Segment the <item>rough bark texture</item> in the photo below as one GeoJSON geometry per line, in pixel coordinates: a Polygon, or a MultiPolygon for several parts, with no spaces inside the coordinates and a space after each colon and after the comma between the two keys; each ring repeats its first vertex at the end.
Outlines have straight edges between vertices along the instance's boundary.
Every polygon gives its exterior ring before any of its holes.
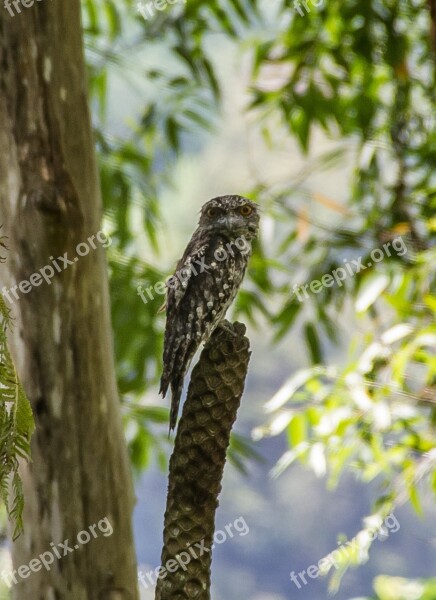
{"type": "Polygon", "coordinates": [[[210,576],[211,554],[216,511],[231,429],[235,421],[244,387],[250,354],[248,338],[244,337],[246,327],[238,322],[227,327],[235,332],[233,336],[230,331],[218,328],[206,345],[197,364],[193,370],[187,397],[178,427],[174,451],[170,461],[169,484],[164,530],[164,543],[161,565],[167,567],[166,575],[158,580],[156,591],[156,600],[210,600],[210,576]]]}
{"type": "Polygon", "coordinates": [[[75,263],[54,275],[49,284],[44,281],[11,303],[15,322],[12,346],[18,371],[34,410],[37,428],[32,445],[33,464],[24,468],[25,500],[25,533],[13,546],[14,569],[26,564],[44,552],[52,550],[49,543],[68,542],[75,547],[78,533],[108,517],[114,533],[106,538],[97,526],[98,537],[54,562],[50,568],[32,572],[12,586],[14,597],[20,600],[136,600],[137,582],[131,526],[133,496],[128,459],[124,444],[114,372],[107,279],[104,253],[100,245],[79,259],[76,246],[100,230],[101,202],[87,102],[87,89],[82,44],[79,0],[43,0],[11,17],[2,5],[0,12],[0,218],[9,245],[8,262],[0,269],[1,286],[12,287],[66,252],[75,263]]]}

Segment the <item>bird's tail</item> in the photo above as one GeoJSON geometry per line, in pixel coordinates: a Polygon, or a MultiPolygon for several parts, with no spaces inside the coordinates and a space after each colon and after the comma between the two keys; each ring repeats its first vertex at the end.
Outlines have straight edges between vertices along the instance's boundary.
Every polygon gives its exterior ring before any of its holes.
{"type": "Polygon", "coordinates": [[[174,429],[176,425],[180,401],[183,388],[184,378],[189,367],[191,361],[199,344],[197,341],[192,341],[186,345],[180,345],[173,350],[170,355],[168,351],[168,359],[161,379],[160,392],[164,398],[170,386],[172,396],[170,413],[169,434],[174,429]]]}
{"type": "Polygon", "coordinates": [[[169,435],[174,428],[175,428],[177,420],[179,408],[180,401],[183,388],[184,377],[175,377],[171,382],[171,393],[172,393],[170,414],[169,431],[169,435]]]}
{"type": "MultiPolygon", "coordinates": [[[[176,408],[174,406],[174,393],[172,393],[172,397],[170,414],[169,431],[169,437],[173,429],[174,429],[177,418],[178,408],[180,402],[181,390],[177,398],[176,408]]],[[[171,384],[171,371],[165,370],[161,376],[159,394],[161,394],[164,399],[169,388],[171,384]]]]}

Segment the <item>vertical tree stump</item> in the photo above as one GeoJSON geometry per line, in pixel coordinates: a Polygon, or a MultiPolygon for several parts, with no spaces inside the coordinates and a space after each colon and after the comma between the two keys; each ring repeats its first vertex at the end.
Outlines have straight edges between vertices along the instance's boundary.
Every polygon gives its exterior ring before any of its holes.
{"type": "Polygon", "coordinates": [[[187,397],[177,431],[174,450],[170,460],[169,483],[164,529],[164,544],[162,554],[162,570],[156,588],[156,600],[210,600],[210,571],[216,511],[231,430],[235,421],[243,391],[250,357],[249,341],[245,336],[245,326],[239,323],[226,323],[226,328],[217,328],[206,345],[197,364],[193,370],[187,397]]]}

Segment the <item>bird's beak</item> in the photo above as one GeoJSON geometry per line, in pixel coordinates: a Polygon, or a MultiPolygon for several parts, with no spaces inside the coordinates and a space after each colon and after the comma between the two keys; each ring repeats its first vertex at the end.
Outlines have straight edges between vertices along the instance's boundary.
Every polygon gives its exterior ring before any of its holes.
{"type": "Polygon", "coordinates": [[[234,232],[234,231],[239,229],[241,225],[239,219],[231,215],[227,215],[222,218],[221,224],[223,228],[230,232],[234,232]]]}

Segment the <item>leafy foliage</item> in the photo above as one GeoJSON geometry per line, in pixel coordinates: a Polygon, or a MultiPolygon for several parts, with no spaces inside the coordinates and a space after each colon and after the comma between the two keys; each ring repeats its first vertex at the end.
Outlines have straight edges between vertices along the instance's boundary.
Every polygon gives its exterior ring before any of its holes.
{"type": "Polygon", "coordinates": [[[431,600],[435,597],[436,591],[436,579],[421,580],[417,579],[411,580],[398,577],[380,576],[374,580],[374,589],[377,594],[365,600],[409,600],[411,598],[419,598],[419,600],[431,600]]]}
{"type": "MultiPolygon", "coordinates": [[[[347,3],[330,3],[299,20],[296,16],[279,38],[261,48],[256,55],[254,75],[259,79],[252,108],[270,115],[273,108],[306,152],[310,148],[311,132],[320,127],[333,137],[357,139],[357,162],[348,203],[342,205],[320,194],[313,194],[304,210],[292,207],[292,199],[302,190],[293,186],[280,190],[279,213],[307,222],[302,235],[285,236],[280,249],[290,263],[298,253],[306,258],[301,278],[310,283],[339,268],[352,257],[361,259],[365,268],[337,286],[319,289],[301,302],[289,283],[288,297],[274,319],[281,337],[295,323],[303,321],[312,368],[294,374],[266,405],[272,416],[271,422],[255,431],[256,438],[286,432],[290,448],[279,460],[273,472],[276,476],[298,459],[322,476],[328,474],[331,486],[348,467],[363,481],[379,480],[381,493],[372,516],[375,520],[408,500],[420,512],[419,491],[424,483],[435,492],[436,471],[434,435],[435,413],[436,351],[434,252],[434,174],[435,128],[423,125],[431,122],[434,114],[434,73],[430,45],[430,19],[424,3],[347,3]],[[352,339],[345,368],[326,362],[326,338],[336,341],[343,311],[353,309],[363,332],[352,339]],[[373,251],[395,237],[403,239],[408,251],[374,264],[373,251]],[[342,221],[326,234],[323,225],[306,217],[316,204],[335,212],[342,221]],[[283,66],[283,82],[275,91],[261,90],[261,70],[274,64],[283,66]]],[[[331,586],[336,588],[350,561],[332,578],[331,586]]]]}
{"type": "MultiPolygon", "coordinates": [[[[22,514],[24,503],[22,484],[19,473],[19,458],[30,460],[30,440],[34,427],[32,411],[28,400],[17,375],[7,344],[7,332],[11,325],[11,314],[0,294],[0,495],[6,507],[8,514],[14,525],[13,539],[17,538],[23,529],[22,514]]],[[[4,247],[3,239],[0,239],[0,246],[4,247]]]]}

